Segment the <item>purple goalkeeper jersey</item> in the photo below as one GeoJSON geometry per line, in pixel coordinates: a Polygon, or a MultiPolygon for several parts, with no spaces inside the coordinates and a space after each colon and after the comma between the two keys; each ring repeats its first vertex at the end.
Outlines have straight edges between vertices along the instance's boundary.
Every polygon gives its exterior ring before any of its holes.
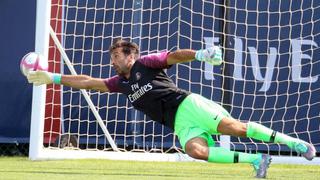
{"type": "Polygon", "coordinates": [[[118,75],[105,79],[105,84],[111,92],[117,92],[125,94],[135,109],[139,110],[143,112],[152,119],[172,129],[174,129],[175,114],[179,105],[184,99],[190,93],[177,87],[164,71],[163,69],[170,68],[167,64],[167,57],[169,53],[168,51],[143,56],[134,63],[131,70],[129,79],[118,75]]]}

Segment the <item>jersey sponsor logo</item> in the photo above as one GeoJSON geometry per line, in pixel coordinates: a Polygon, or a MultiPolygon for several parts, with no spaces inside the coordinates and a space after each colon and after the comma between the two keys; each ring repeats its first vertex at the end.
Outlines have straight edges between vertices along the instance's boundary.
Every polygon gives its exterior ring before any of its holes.
{"type": "Polygon", "coordinates": [[[131,90],[135,92],[136,90],[140,89],[139,84],[137,83],[135,83],[131,85],[131,90]]]}
{"type": "Polygon", "coordinates": [[[128,95],[128,98],[130,101],[132,103],[139,99],[141,97],[147,92],[151,90],[152,90],[153,87],[151,83],[149,83],[139,88],[138,90],[134,91],[134,93],[128,95]]]}

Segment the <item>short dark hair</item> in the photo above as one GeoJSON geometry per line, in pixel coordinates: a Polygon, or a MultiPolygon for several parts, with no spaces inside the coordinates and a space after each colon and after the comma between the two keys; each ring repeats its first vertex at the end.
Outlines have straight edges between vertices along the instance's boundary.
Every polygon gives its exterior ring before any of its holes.
{"type": "Polygon", "coordinates": [[[121,47],[123,48],[122,51],[126,56],[131,55],[129,54],[133,53],[137,56],[135,57],[139,56],[139,47],[136,43],[128,41],[121,39],[116,39],[113,43],[109,48],[109,53],[112,54],[114,50],[121,47]]]}

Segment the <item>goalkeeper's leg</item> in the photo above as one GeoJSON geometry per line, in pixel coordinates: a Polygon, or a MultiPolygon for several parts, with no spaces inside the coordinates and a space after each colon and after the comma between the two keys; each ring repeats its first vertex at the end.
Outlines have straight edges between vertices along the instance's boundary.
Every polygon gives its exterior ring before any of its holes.
{"type": "Polygon", "coordinates": [[[191,139],[186,143],[185,148],[186,153],[190,156],[197,159],[207,160],[208,162],[221,163],[248,163],[252,164],[256,172],[256,178],[266,178],[267,170],[271,161],[271,157],[269,155],[261,154],[252,154],[233,151],[220,147],[216,147],[210,146],[212,140],[211,136],[204,133],[197,137],[191,139]],[[209,147],[207,146],[209,142],[209,147]]]}
{"type": "Polygon", "coordinates": [[[232,135],[242,137],[248,137],[266,142],[282,143],[287,145],[290,148],[294,150],[298,153],[299,153],[306,158],[306,159],[311,160],[315,157],[316,153],[315,147],[312,145],[304,141],[289,136],[279,132],[277,132],[260,124],[253,122],[246,123],[242,123],[229,117],[223,119],[220,123],[218,127],[218,131],[223,134],[232,135]]]}
{"type": "Polygon", "coordinates": [[[257,177],[265,177],[267,169],[270,163],[270,155],[251,154],[232,151],[219,147],[215,147],[211,134],[218,134],[218,127],[225,118],[231,117],[229,113],[219,105],[197,94],[191,94],[180,104],[176,114],[174,130],[178,137],[181,145],[185,152],[192,157],[197,159],[208,160],[209,162],[224,163],[252,163],[257,173],[257,177]]]}

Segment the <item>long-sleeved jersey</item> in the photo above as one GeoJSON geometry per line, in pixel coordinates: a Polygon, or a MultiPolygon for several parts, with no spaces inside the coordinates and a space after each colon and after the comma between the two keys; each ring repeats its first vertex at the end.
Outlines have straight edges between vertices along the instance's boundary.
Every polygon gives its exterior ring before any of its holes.
{"type": "Polygon", "coordinates": [[[119,92],[125,94],[134,107],[135,108],[143,112],[152,119],[170,128],[174,129],[174,125],[175,115],[179,105],[184,99],[190,93],[177,87],[164,71],[164,69],[169,68],[167,61],[168,52],[162,52],[160,53],[150,54],[146,56],[142,56],[140,59],[136,60],[131,69],[129,79],[118,75],[105,79],[105,83],[110,92],[119,92]]]}

